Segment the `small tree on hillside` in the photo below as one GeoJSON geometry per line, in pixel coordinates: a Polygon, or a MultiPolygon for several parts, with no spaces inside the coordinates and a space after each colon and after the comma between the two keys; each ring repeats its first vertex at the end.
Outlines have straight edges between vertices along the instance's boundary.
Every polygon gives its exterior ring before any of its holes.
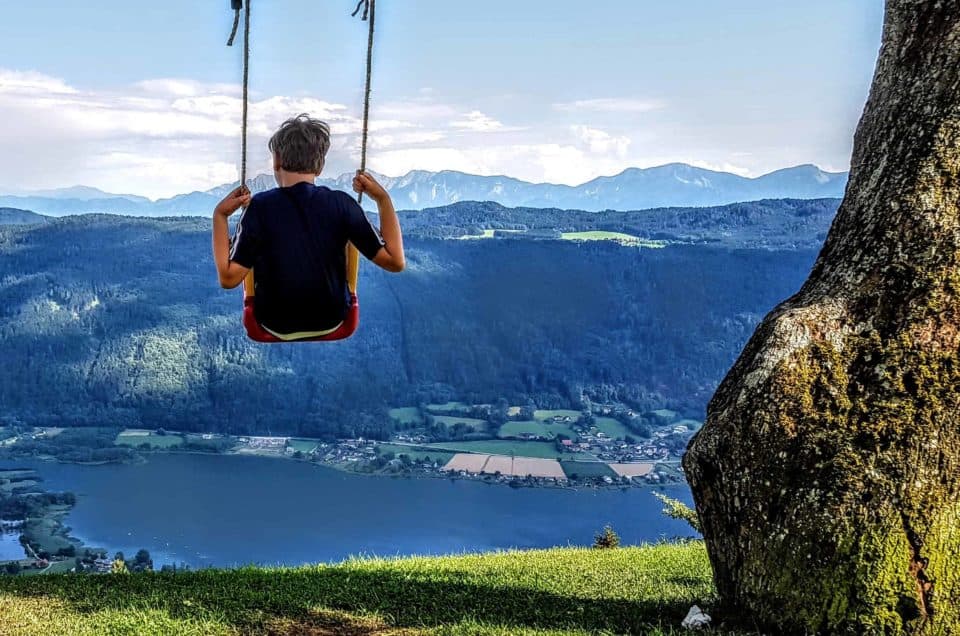
{"type": "Polygon", "coordinates": [[[601,549],[612,549],[620,546],[620,538],[610,525],[606,525],[595,537],[594,544],[594,548],[601,549]]]}

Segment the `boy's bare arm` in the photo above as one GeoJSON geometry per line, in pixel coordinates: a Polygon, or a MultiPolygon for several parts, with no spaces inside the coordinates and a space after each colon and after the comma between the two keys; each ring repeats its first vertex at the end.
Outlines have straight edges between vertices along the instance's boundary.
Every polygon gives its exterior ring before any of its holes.
{"type": "Polygon", "coordinates": [[[212,243],[214,260],[217,270],[219,282],[224,289],[231,289],[237,287],[244,279],[249,269],[234,262],[230,261],[230,244],[228,218],[238,209],[249,204],[251,196],[248,190],[244,187],[240,187],[229,194],[217,205],[213,215],[212,243]]]}
{"type": "Polygon", "coordinates": [[[402,234],[398,217],[390,197],[384,188],[371,177],[364,173],[358,173],[354,180],[354,190],[368,194],[377,203],[380,220],[380,231],[385,244],[372,261],[385,270],[393,272],[401,272],[405,267],[405,259],[402,234]]]}

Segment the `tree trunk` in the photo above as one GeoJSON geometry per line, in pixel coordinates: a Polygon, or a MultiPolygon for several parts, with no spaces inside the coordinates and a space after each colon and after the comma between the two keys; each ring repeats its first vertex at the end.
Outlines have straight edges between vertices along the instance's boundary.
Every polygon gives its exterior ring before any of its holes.
{"type": "Polygon", "coordinates": [[[819,258],[802,290],[766,317],[709,404],[706,426],[692,440],[683,464],[694,495],[721,600],[720,615],[780,633],[960,634],[960,330],[960,0],[888,0],[883,42],[871,94],[856,135],[849,187],[819,258]]]}

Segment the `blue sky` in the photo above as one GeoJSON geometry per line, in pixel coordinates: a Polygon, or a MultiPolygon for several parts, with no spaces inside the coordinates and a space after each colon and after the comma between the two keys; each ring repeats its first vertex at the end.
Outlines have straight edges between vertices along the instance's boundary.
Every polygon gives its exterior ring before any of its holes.
{"type": "MultiPolygon", "coordinates": [[[[883,0],[807,0],[798,3],[757,0],[590,0],[487,0],[477,3],[430,0],[379,0],[370,168],[394,176],[412,169],[453,169],[543,181],[578,183],[631,166],[647,167],[677,160],[752,176],[802,162],[837,170],[847,169],[852,134],[867,94],[880,39],[883,0]]],[[[237,178],[240,51],[223,46],[231,21],[228,0],[167,0],[163,2],[34,0],[7,4],[0,27],[0,192],[83,184],[156,197],[212,186],[237,178]]],[[[356,167],[365,26],[349,16],[352,0],[253,0],[253,89],[251,162],[256,172],[269,170],[265,139],[282,120],[303,110],[330,119],[335,135],[327,170],[334,175],[356,167]]]]}

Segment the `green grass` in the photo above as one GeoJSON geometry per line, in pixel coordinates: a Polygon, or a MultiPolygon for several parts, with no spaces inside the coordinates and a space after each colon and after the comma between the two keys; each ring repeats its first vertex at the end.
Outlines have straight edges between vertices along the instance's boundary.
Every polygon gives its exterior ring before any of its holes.
{"type": "Polygon", "coordinates": [[[575,476],[579,478],[606,477],[616,478],[616,473],[604,462],[590,462],[562,461],[561,465],[566,475],[571,478],[575,476]]]}
{"type": "Polygon", "coordinates": [[[678,416],[678,412],[668,409],[659,409],[651,412],[657,416],[671,421],[675,420],[678,416]]]}
{"type": "Polygon", "coordinates": [[[456,424],[461,423],[475,430],[483,430],[486,426],[487,422],[484,420],[465,417],[438,415],[434,415],[433,417],[436,422],[449,428],[456,424]]]}
{"type": "Polygon", "coordinates": [[[186,434],[185,439],[186,442],[192,445],[199,446],[204,446],[219,450],[232,445],[230,438],[218,437],[214,437],[206,439],[200,434],[186,434]]]}
{"type": "Polygon", "coordinates": [[[480,441],[456,442],[440,442],[426,445],[431,448],[439,448],[456,452],[467,452],[489,454],[510,455],[512,451],[515,456],[555,459],[561,455],[557,450],[553,442],[516,441],[512,440],[484,440],[480,441]]]}
{"type": "Polygon", "coordinates": [[[395,420],[402,424],[417,424],[422,423],[423,419],[422,415],[417,407],[400,407],[398,408],[393,408],[389,410],[389,416],[395,420]]]}
{"type": "Polygon", "coordinates": [[[556,417],[571,417],[573,424],[580,418],[582,414],[580,411],[564,409],[559,409],[555,410],[534,410],[534,420],[542,421],[556,417]]]}
{"type": "Polygon", "coordinates": [[[71,558],[68,558],[62,561],[52,562],[49,567],[44,572],[44,574],[50,574],[67,573],[74,569],[75,565],[75,559],[71,558]]]}
{"type": "Polygon", "coordinates": [[[182,445],[184,441],[183,437],[178,434],[167,433],[166,435],[158,435],[154,433],[147,435],[126,435],[119,433],[114,442],[118,445],[138,447],[144,444],[148,444],[154,448],[170,448],[182,445]]]}
{"type": "Polygon", "coordinates": [[[693,603],[710,608],[715,599],[706,552],[701,542],[603,550],[580,548],[392,560],[351,560],[339,565],[272,569],[205,570],[173,574],[87,575],[60,574],[29,577],[0,577],[0,621],[5,633],[18,636],[120,634],[164,635],[327,634],[541,636],[552,635],[577,636],[596,633],[681,634],[680,621],[693,603]]]}
{"type": "Polygon", "coordinates": [[[419,461],[429,457],[431,460],[438,461],[442,464],[446,464],[451,459],[455,453],[417,447],[412,447],[403,445],[382,443],[384,444],[377,444],[377,450],[380,455],[391,452],[398,456],[402,454],[409,456],[412,460],[419,461]]]}
{"type": "Polygon", "coordinates": [[[431,412],[443,413],[458,410],[464,410],[470,408],[467,404],[457,401],[452,401],[441,404],[427,404],[426,409],[431,412]]]}
{"type": "Polygon", "coordinates": [[[630,429],[617,420],[609,417],[595,417],[595,425],[597,429],[613,439],[623,439],[628,435],[637,436],[630,431],[630,429]]]}
{"type": "Polygon", "coordinates": [[[577,435],[569,426],[562,424],[549,424],[539,421],[510,421],[502,425],[498,434],[499,437],[515,437],[525,433],[536,435],[553,439],[559,434],[565,435],[572,439],[576,439],[577,435]]]}
{"type": "MultiPolygon", "coordinates": [[[[61,549],[75,545],[61,534],[62,529],[57,520],[51,516],[29,518],[25,521],[22,532],[29,537],[34,545],[38,545],[40,550],[44,550],[51,554],[55,554],[61,549]]],[[[63,507],[54,507],[65,510],[63,507]]]]}
{"type": "Polygon", "coordinates": [[[296,451],[299,451],[303,453],[310,453],[315,450],[319,443],[319,441],[314,439],[297,439],[293,438],[288,441],[288,447],[292,448],[296,451]]]}

